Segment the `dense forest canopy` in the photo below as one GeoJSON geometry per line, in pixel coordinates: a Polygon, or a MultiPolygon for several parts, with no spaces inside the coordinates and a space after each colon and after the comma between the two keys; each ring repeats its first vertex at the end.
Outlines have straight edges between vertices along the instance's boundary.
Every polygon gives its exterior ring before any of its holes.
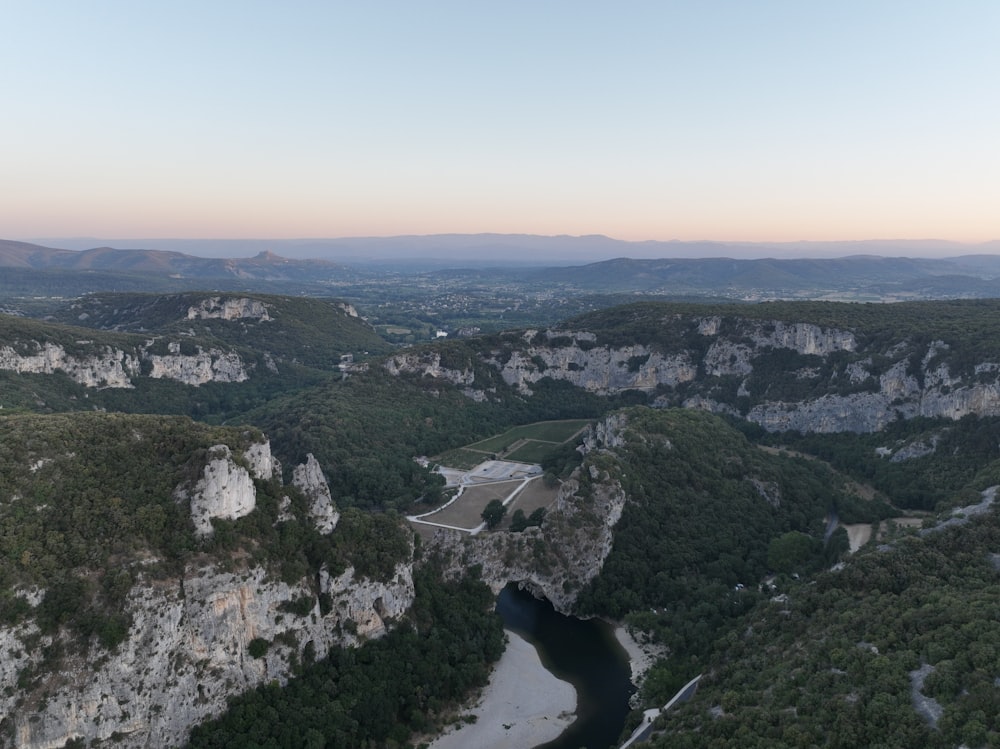
{"type": "Polygon", "coordinates": [[[998,571],[1000,517],[995,509],[970,523],[927,534],[907,535],[853,556],[844,568],[790,584],[782,595],[762,601],[716,644],[695,698],[664,721],[665,734],[652,744],[657,747],[776,747],[811,746],[973,747],[996,746],[1000,738],[1000,688],[997,683],[1000,660],[1000,575],[998,571]]]}

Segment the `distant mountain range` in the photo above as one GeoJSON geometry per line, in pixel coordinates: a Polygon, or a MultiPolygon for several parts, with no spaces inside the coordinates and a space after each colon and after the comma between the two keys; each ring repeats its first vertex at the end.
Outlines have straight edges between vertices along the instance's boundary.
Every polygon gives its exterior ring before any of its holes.
{"type": "MultiPolygon", "coordinates": [[[[605,293],[638,292],[668,296],[685,294],[739,297],[750,299],[788,298],[842,298],[915,299],[1000,296],[1000,255],[973,255],[942,259],[932,259],[862,255],[828,259],[742,259],[720,258],[643,260],[623,258],[574,267],[548,268],[543,273],[548,283],[568,285],[578,290],[605,293]]],[[[542,273],[536,271],[529,274],[540,280],[542,273]]]]}
{"type": "Polygon", "coordinates": [[[571,265],[623,257],[647,259],[674,258],[830,258],[857,255],[928,257],[1000,253],[1000,240],[978,244],[964,244],[939,240],[884,240],[774,243],[691,241],[624,241],[601,235],[569,236],[482,233],[381,237],[290,239],[137,239],[49,238],[32,240],[40,244],[74,250],[86,250],[101,246],[136,247],[178,251],[205,257],[245,257],[266,251],[293,258],[322,258],[352,264],[391,261],[407,261],[424,268],[438,265],[472,267],[515,265],[571,265]]]}
{"type": "Polygon", "coordinates": [[[47,247],[21,242],[0,240],[0,295],[74,296],[95,291],[130,291],[163,292],[193,289],[248,290],[295,294],[328,294],[329,282],[350,280],[352,271],[343,266],[319,259],[287,259],[265,250],[246,258],[206,258],[171,250],[95,248],[80,251],[47,247]]]}
{"type": "Polygon", "coordinates": [[[59,249],[20,242],[0,240],[0,267],[43,270],[99,271],[140,274],[165,274],[179,276],[220,277],[231,275],[264,278],[275,280],[292,280],[304,277],[312,279],[324,273],[333,274],[338,268],[332,263],[319,259],[295,260],[282,257],[265,250],[250,258],[210,258],[191,255],[171,250],[143,249],[120,249],[104,246],[82,250],[59,249]]]}
{"type": "MultiPolygon", "coordinates": [[[[196,288],[237,289],[300,294],[330,294],[334,286],[342,290],[356,281],[385,283],[406,278],[467,289],[492,287],[501,282],[535,289],[549,288],[570,294],[643,294],[669,297],[706,296],[748,300],[808,298],[884,301],[918,299],[1000,297],[1000,243],[990,243],[999,254],[983,253],[934,258],[858,254],[835,258],[625,257],[589,263],[540,265],[524,263],[515,261],[535,240],[567,254],[572,246],[584,257],[604,246],[647,249],[651,246],[691,247],[681,243],[622,243],[603,237],[534,237],[498,235],[456,235],[443,237],[420,237],[415,252],[435,253],[433,241],[452,251],[464,246],[466,254],[450,260],[390,259],[389,247],[408,238],[347,240],[370,244],[373,253],[360,265],[317,258],[290,259],[263,248],[251,257],[203,257],[170,250],[99,247],[78,251],[0,240],[0,293],[11,295],[75,296],[88,291],[173,291],[196,288]]],[[[912,249],[928,250],[931,243],[912,243],[912,249]]],[[[880,243],[848,243],[873,250],[880,243]]],[[[733,245],[712,245],[716,250],[733,249],[733,245]]]]}

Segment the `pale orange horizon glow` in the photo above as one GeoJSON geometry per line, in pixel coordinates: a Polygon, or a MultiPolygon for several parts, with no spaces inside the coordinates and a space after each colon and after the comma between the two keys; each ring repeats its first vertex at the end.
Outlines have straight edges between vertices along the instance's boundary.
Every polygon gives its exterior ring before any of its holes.
{"type": "Polygon", "coordinates": [[[199,6],[197,24],[180,4],[124,4],[113,14],[94,14],[87,4],[62,3],[57,18],[41,2],[16,4],[4,14],[9,34],[0,48],[0,89],[8,116],[0,119],[0,238],[323,238],[474,233],[607,236],[624,240],[762,242],[931,239],[975,244],[1000,239],[1000,107],[995,74],[1000,68],[1000,2],[963,0],[961,13],[945,4],[860,3],[668,3],[639,0],[627,12],[610,4],[516,4],[500,12],[489,4],[428,5],[390,2],[391,14],[362,3],[309,4],[302,8],[220,1],[199,6]]]}

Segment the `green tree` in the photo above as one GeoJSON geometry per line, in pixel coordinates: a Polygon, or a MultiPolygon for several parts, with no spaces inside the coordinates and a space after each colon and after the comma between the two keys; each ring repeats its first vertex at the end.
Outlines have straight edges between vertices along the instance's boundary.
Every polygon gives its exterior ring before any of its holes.
{"type": "Polygon", "coordinates": [[[495,528],[502,520],[506,512],[506,508],[500,500],[494,499],[488,503],[481,514],[482,518],[490,529],[495,528]]]}
{"type": "Polygon", "coordinates": [[[790,531],[772,540],[768,547],[767,559],[770,567],[777,572],[785,572],[789,573],[800,569],[808,565],[820,550],[820,544],[819,540],[799,531],[790,531]]]}

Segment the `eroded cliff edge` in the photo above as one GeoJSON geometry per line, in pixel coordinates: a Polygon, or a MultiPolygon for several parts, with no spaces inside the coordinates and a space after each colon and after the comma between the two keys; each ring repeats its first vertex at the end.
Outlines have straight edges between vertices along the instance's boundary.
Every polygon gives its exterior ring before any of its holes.
{"type": "MultiPolygon", "coordinates": [[[[60,746],[77,739],[129,747],[182,745],[193,726],[224,711],[228,698],[263,683],[287,681],[300,664],[324,657],[331,648],[352,645],[383,634],[413,603],[412,548],[404,534],[398,562],[360,571],[351,562],[350,541],[338,537],[338,518],[326,481],[313,457],[294,471],[295,483],[282,485],[281,469],[260,433],[201,426],[176,418],[73,413],[46,431],[38,417],[24,416],[23,430],[32,430],[22,476],[4,476],[3,519],[5,526],[27,511],[49,530],[40,536],[26,525],[17,565],[3,568],[7,584],[0,632],[0,745],[36,749],[60,746]],[[70,483],[69,471],[86,471],[93,454],[113,450],[129,453],[135,478],[116,482],[111,473],[127,474],[111,452],[105,474],[96,477],[95,512],[107,505],[136,536],[132,539],[100,537],[108,519],[97,519],[77,537],[53,519],[73,510],[38,487],[70,483]],[[173,490],[137,499],[135,516],[129,503],[155,470],[176,482],[173,490]],[[285,537],[297,539],[294,557],[273,546],[285,537]],[[147,464],[147,456],[178,450],[172,458],[147,464]],[[297,552],[301,545],[318,550],[312,559],[297,552]],[[61,546],[46,557],[48,540],[61,546]]],[[[89,485],[73,484],[74,503],[90,500],[89,485]]],[[[342,533],[361,535],[355,525],[342,533]]]]}
{"type": "Polygon", "coordinates": [[[487,340],[464,362],[429,348],[389,357],[384,368],[393,375],[410,374],[460,384],[467,396],[479,401],[491,397],[500,381],[521,395],[531,397],[535,384],[544,379],[569,383],[593,394],[608,395],[629,391],[644,392],[654,405],[694,407],[744,418],[770,431],[875,433],[898,419],[1000,415],[1000,357],[987,351],[978,354],[928,336],[886,337],[834,325],[740,316],[738,309],[728,316],[681,314],[649,304],[636,332],[574,327],[504,332],[487,340]]]}
{"type": "Polygon", "coordinates": [[[570,614],[580,592],[599,574],[612,546],[615,526],[621,517],[627,498],[618,476],[617,464],[607,452],[622,445],[627,419],[623,414],[616,414],[606,418],[587,431],[582,448],[588,458],[561,486],[555,502],[549,507],[542,524],[517,533],[501,532],[474,535],[443,529],[438,531],[428,545],[429,551],[443,554],[449,574],[458,576],[473,565],[480,566],[482,579],[497,594],[510,582],[516,583],[537,597],[549,600],[558,612],[570,614]]]}

